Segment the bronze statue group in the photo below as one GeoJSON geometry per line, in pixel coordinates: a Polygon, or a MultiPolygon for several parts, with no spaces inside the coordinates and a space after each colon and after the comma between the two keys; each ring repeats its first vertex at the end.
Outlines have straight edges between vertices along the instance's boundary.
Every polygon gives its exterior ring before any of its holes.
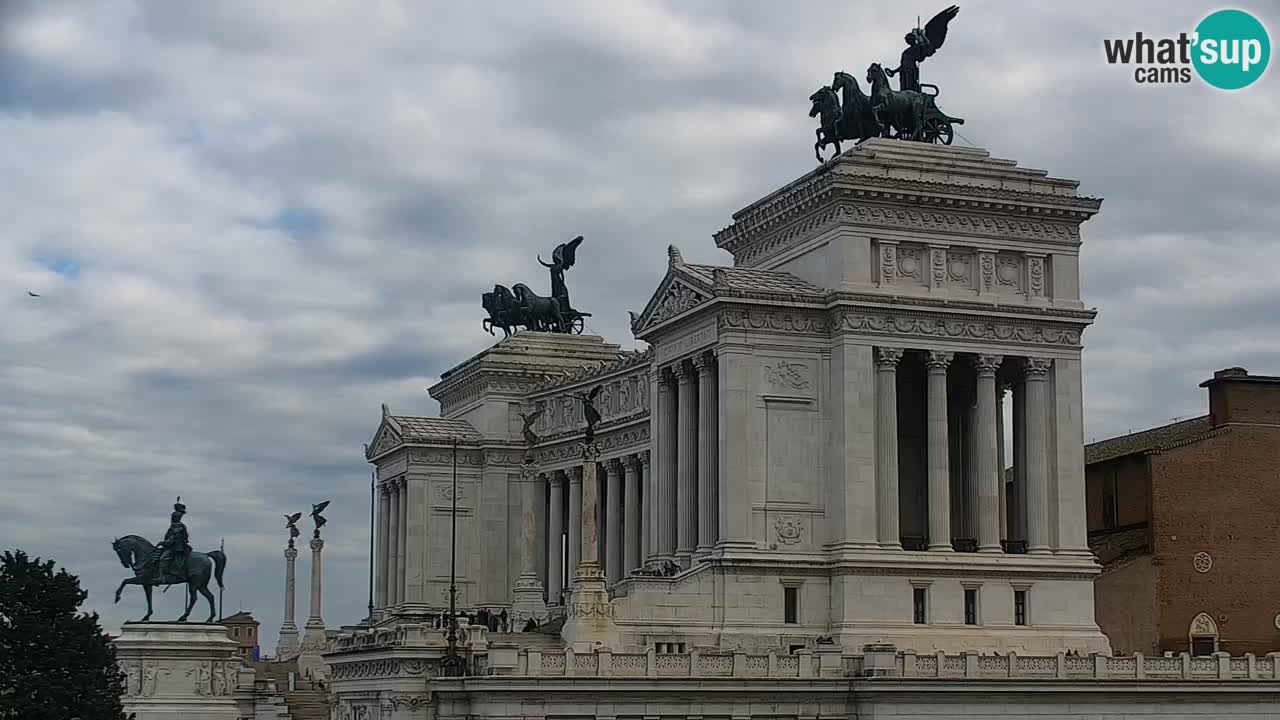
{"type": "Polygon", "coordinates": [[[815,154],[819,162],[823,162],[822,149],[833,143],[839,156],[842,141],[851,140],[859,142],[875,137],[887,137],[932,143],[951,144],[954,134],[953,126],[963,124],[964,120],[943,114],[936,104],[937,86],[919,82],[919,63],[933,55],[945,40],[949,23],[959,12],[958,6],[952,6],[938,14],[922,28],[917,27],[904,37],[908,47],[902,52],[899,68],[887,69],[876,63],[869,65],[865,79],[870,85],[870,95],[864,94],[856,78],[842,71],[834,73],[832,85],[821,87],[810,96],[810,117],[818,117],[820,126],[816,131],[815,154]],[[899,76],[899,90],[890,88],[889,77],[899,76]]]}
{"type": "Polygon", "coordinates": [[[483,320],[483,328],[494,335],[494,328],[501,328],[507,338],[521,327],[529,331],[562,333],[581,333],[584,326],[583,319],[591,315],[572,309],[563,273],[574,266],[577,248],[584,240],[579,236],[557,246],[552,253],[552,262],[548,263],[538,257],[539,263],[549,269],[551,278],[551,297],[539,296],[523,283],[517,283],[510,288],[496,283],[493,291],[482,295],[482,303],[489,316],[483,320]]]}

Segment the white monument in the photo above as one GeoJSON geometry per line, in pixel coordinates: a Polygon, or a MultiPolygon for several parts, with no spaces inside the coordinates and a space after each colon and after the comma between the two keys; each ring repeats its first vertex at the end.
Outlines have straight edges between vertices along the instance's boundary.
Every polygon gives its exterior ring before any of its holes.
{"type": "Polygon", "coordinates": [[[125,675],[124,711],[136,714],[137,720],[237,720],[253,713],[254,672],[242,666],[236,642],[228,638],[225,626],[213,624],[169,623],[124,623],[120,636],[114,640],[118,664],[125,675]]]}

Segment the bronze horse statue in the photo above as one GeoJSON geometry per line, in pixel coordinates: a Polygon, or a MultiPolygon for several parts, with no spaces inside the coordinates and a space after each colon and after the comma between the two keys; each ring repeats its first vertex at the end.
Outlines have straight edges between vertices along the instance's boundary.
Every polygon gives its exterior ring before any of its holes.
{"type": "Polygon", "coordinates": [[[819,163],[825,162],[821,151],[827,144],[834,144],[837,157],[841,152],[841,138],[838,129],[841,114],[840,101],[831,87],[822,86],[810,96],[811,106],[809,117],[819,116],[820,125],[815,132],[817,138],[814,145],[815,155],[819,163]]]}
{"type": "Polygon", "coordinates": [[[855,77],[842,71],[833,74],[832,89],[842,96],[841,114],[837,128],[841,138],[862,141],[878,136],[881,130],[874,117],[871,98],[864,94],[855,77]]]}
{"type": "Polygon", "coordinates": [[[482,294],[482,304],[485,310],[489,313],[489,317],[484,319],[482,325],[491,335],[495,334],[492,328],[497,327],[504,330],[504,337],[510,337],[513,331],[521,325],[526,324],[518,302],[511,290],[501,284],[495,284],[493,292],[482,294]]]}
{"type": "Polygon", "coordinates": [[[208,587],[211,577],[217,580],[219,588],[223,587],[223,573],[226,563],[225,554],[220,550],[213,550],[207,553],[193,552],[187,555],[182,575],[157,575],[156,569],[158,554],[155,547],[146,539],[136,535],[129,535],[113,541],[112,546],[123,566],[134,571],[134,577],[123,580],[115,592],[115,603],[119,602],[125,585],[141,585],[144,591],[147,603],[147,612],[140,622],[147,622],[153,613],[152,600],[152,588],[161,585],[186,584],[188,589],[188,600],[183,614],[177,622],[186,622],[196,601],[196,592],[201,594],[209,601],[210,613],[206,622],[215,622],[216,610],[213,596],[208,587]]]}
{"type": "Polygon", "coordinates": [[[521,312],[525,324],[529,329],[538,331],[567,332],[567,325],[563,316],[561,302],[558,298],[539,296],[523,283],[517,283],[511,287],[521,312]]]}
{"type": "Polygon", "coordinates": [[[917,141],[921,139],[924,127],[925,110],[928,105],[928,97],[914,90],[894,91],[890,88],[887,74],[880,64],[874,63],[869,66],[867,73],[867,80],[872,86],[871,99],[873,120],[879,125],[884,136],[917,141]],[[891,136],[890,127],[894,131],[891,136]]]}

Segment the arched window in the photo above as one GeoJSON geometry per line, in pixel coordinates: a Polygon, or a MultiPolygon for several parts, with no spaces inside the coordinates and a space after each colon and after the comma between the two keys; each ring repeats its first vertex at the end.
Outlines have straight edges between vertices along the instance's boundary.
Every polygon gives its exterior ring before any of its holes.
{"type": "Polygon", "coordinates": [[[1218,651],[1218,629],[1214,620],[1206,613],[1202,612],[1196,616],[1190,624],[1189,635],[1190,653],[1194,656],[1206,656],[1218,651]]]}

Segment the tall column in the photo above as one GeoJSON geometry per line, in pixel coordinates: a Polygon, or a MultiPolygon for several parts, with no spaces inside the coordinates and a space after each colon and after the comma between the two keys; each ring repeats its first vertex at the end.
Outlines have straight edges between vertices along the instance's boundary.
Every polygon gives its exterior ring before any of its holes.
{"type": "Polygon", "coordinates": [[[589,652],[595,648],[620,649],[605,577],[600,573],[599,557],[600,543],[598,458],[600,449],[594,443],[581,445],[583,463],[579,479],[581,490],[581,560],[576,569],[571,599],[566,608],[566,619],[560,633],[567,648],[580,652],[589,652]]]}
{"type": "Polygon", "coordinates": [[[397,606],[401,600],[398,594],[399,561],[400,509],[399,479],[393,479],[386,483],[389,500],[389,513],[386,588],[387,603],[388,607],[397,606]]]}
{"type": "Polygon", "coordinates": [[[547,617],[546,605],[543,599],[543,586],[537,574],[537,556],[541,549],[537,540],[537,517],[542,498],[540,477],[536,474],[531,455],[520,466],[521,514],[521,571],[513,588],[512,619],[522,623],[532,619],[540,622],[547,617]]]}
{"type": "Polygon", "coordinates": [[[976,360],[977,376],[977,421],[976,451],[978,503],[978,551],[986,553],[997,553],[1001,551],[999,532],[999,495],[997,461],[996,402],[996,373],[1003,359],[1000,355],[979,355],[976,360]]]}
{"type": "Polygon", "coordinates": [[[674,559],[676,548],[676,524],[678,461],[677,449],[678,435],[677,431],[678,417],[676,382],[674,373],[668,369],[664,374],[660,392],[662,415],[659,422],[664,432],[661,447],[661,466],[658,470],[659,496],[656,511],[658,523],[658,558],[663,560],[674,559]]]}
{"type": "Polygon", "coordinates": [[[650,463],[650,451],[646,450],[637,456],[640,463],[640,482],[642,487],[639,523],[640,523],[640,543],[638,564],[633,567],[642,567],[654,553],[654,542],[653,513],[655,489],[653,483],[653,474],[650,463]]]}
{"type": "Polygon", "coordinates": [[[876,407],[876,431],[877,447],[876,460],[877,482],[877,540],[882,548],[901,549],[899,529],[897,401],[896,392],[896,368],[902,356],[902,350],[895,348],[876,348],[877,384],[876,407]]]}
{"type": "Polygon", "coordinates": [[[622,460],[616,459],[606,461],[607,493],[606,491],[607,509],[605,518],[606,532],[606,550],[607,556],[605,566],[607,577],[610,583],[617,583],[625,577],[623,540],[624,502],[622,483],[622,460]]]}
{"type": "Polygon", "coordinates": [[[683,567],[688,567],[697,541],[697,491],[698,487],[697,446],[698,442],[696,370],[691,363],[681,362],[678,367],[679,376],[677,460],[679,481],[676,506],[678,521],[676,559],[683,567]]]}
{"type": "Polygon", "coordinates": [[[715,464],[718,451],[718,441],[715,424],[717,411],[716,378],[715,357],[710,353],[704,353],[695,358],[694,363],[698,373],[697,468],[697,496],[698,522],[695,554],[699,557],[709,555],[716,543],[715,526],[717,517],[715,464]]]}
{"type": "Polygon", "coordinates": [[[967,539],[973,541],[976,547],[978,534],[977,523],[978,512],[977,451],[978,446],[977,439],[977,408],[976,400],[965,410],[964,434],[965,460],[964,464],[962,510],[962,535],[967,539]]]}
{"type": "Polygon", "coordinates": [[[310,613],[306,625],[309,630],[317,628],[324,629],[324,624],[322,618],[322,566],[321,553],[325,542],[319,537],[318,530],[309,544],[312,551],[310,613]]]}
{"type": "Polygon", "coordinates": [[[550,490],[548,547],[549,545],[547,595],[549,604],[556,605],[561,603],[561,593],[564,588],[564,542],[565,476],[564,471],[558,470],[553,472],[549,478],[550,490]]]}
{"type": "Polygon", "coordinates": [[[640,492],[641,481],[640,477],[641,467],[640,458],[636,455],[627,455],[622,460],[624,471],[624,505],[622,565],[620,569],[620,577],[624,577],[640,566],[640,548],[642,540],[640,526],[641,505],[640,492]]]}
{"type": "Polygon", "coordinates": [[[408,477],[403,477],[400,481],[398,488],[399,496],[399,502],[398,555],[398,576],[396,582],[397,601],[402,604],[408,601],[408,585],[409,565],[408,561],[409,501],[409,487],[408,477]]]}
{"type": "MultiPolygon", "coordinates": [[[[582,548],[583,498],[583,469],[580,465],[570,469],[569,482],[568,541],[568,562],[569,586],[573,585],[580,562],[582,548]]],[[[592,496],[594,501],[595,492],[592,496]]]]}
{"type": "Polygon", "coordinates": [[[587,576],[599,577],[600,573],[600,535],[599,508],[598,449],[594,446],[583,445],[583,465],[575,471],[574,478],[578,492],[580,552],[575,574],[575,583],[587,576]]]}
{"type": "Polygon", "coordinates": [[[1046,375],[1052,363],[1048,358],[1025,358],[1025,377],[1026,471],[1026,511],[1028,554],[1047,554],[1051,553],[1049,539],[1049,487],[1047,457],[1048,409],[1046,399],[1046,375]]]}
{"type": "Polygon", "coordinates": [[[928,473],[929,551],[952,551],[950,520],[950,470],[948,424],[947,369],[954,356],[948,352],[930,352],[927,361],[927,407],[928,473]]]}
{"type": "Polygon", "coordinates": [[[1010,538],[1008,533],[1007,488],[1005,465],[1006,442],[1005,435],[1004,410],[1005,406],[1004,402],[1007,386],[997,379],[996,402],[997,458],[998,490],[999,536],[1003,541],[1010,538]]]}
{"type": "Polygon", "coordinates": [[[1012,423],[1013,445],[1013,480],[1010,490],[1010,537],[1023,542],[1027,540],[1026,505],[1026,428],[1025,380],[1016,382],[1012,387],[1013,403],[1012,423]]]}
{"type": "Polygon", "coordinates": [[[284,619],[279,634],[276,654],[278,658],[284,658],[297,650],[299,646],[298,631],[295,622],[295,563],[298,553],[293,539],[291,537],[284,553],[286,561],[286,574],[284,619]]]}
{"type": "Polygon", "coordinates": [[[390,499],[388,489],[384,482],[378,489],[377,559],[375,591],[375,609],[380,615],[387,604],[387,579],[388,563],[387,552],[389,535],[390,507],[390,499]]]}

